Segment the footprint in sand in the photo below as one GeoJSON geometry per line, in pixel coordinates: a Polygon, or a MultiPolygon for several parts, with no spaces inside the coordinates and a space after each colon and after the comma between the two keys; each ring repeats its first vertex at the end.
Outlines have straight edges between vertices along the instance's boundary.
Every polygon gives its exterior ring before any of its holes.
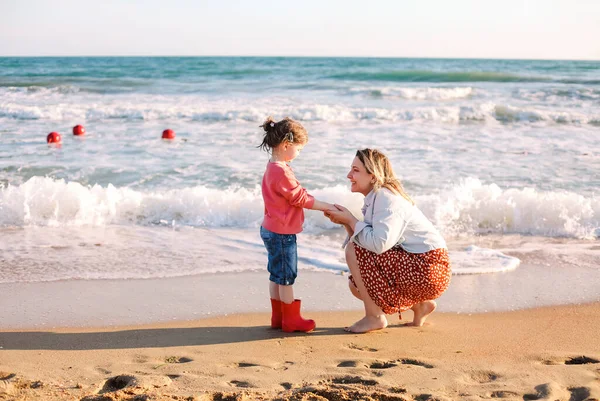
{"type": "Polygon", "coordinates": [[[361,346],[351,343],[346,346],[350,349],[368,352],[375,352],[379,351],[377,349],[366,346],[361,346]]]}
{"type": "Polygon", "coordinates": [[[15,386],[14,385],[11,381],[16,375],[14,373],[8,374],[1,372],[0,373],[0,396],[4,394],[13,394],[15,390],[15,386]]]}
{"type": "Polygon", "coordinates": [[[401,359],[397,362],[399,362],[406,365],[411,365],[423,367],[427,369],[431,369],[435,367],[434,366],[425,362],[420,361],[415,359],[405,358],[406,359],[401,359]]]}
{"type": "Polygon", "coordinates": [[[87,396],[81,399],[80,401],[113,401],[113,398],[106,396],[101,395],[99,396],[87,396]]]}
{"type": "Polygon", "coordinates": [[[513,399],[518,397],[519,393],[513,391],[501,390],[497,390],[499,391],[494,391],[490,394],[490,398],[509,398],[513,399]]]}
{"type": "Polygon", "coordinates": [[[346,377],[341,377],[332,379],[331,381],[335,384],[360,384],[368,386],[373,386],[378,384],[379,383],[375,380],[371,379],[363,379],[362,377],[358,376],[344,376],[346,377]]]}
{"type": "Polygon", "coordinates": [[[477,383],[481,384],[485,384],[494,382],[498,380],[501,376],[493,372],[489,371],[479,371],[472,373],[469,377],[471,380],[477,383]]]}
{"type": "Polygon", "coordinates": [[[135,376],[127,375],[120,375],[108,379],[104,384],[103,388],[99,392],[99,394],[114,392],[124,389],[128,387],[134,387],[138,386],[139,382],[135,376]]]}
{"type": "Polygon", "coordinates": [[[292,362],[293,361],[285,361],[285,362],[272,365],[272,369],[277,370],[287,370],[296,363],[292,362]]]}
{"type": "Polygon", "coordinates": [[[600,363],[600,360],[584,356],[576,356],[578,357],[573,357],[566,360],[563,362],[567,365],[572,365],[591,364],[595,364],[600,363]]]}
{"type": "Polygon", "coordinates": [[[338,364],[337,367],[356,367],[358,366],[358,362],[357,361],[349,360],[345,360],[347,361],[343,361],[338,364]]]}
{"type": "Polygon", "coordinates": [[[398,366],[397,362],[395,361],[389,361],[385,362],[377,361],[372,363],[371,363],[368,367],[372,369],[387,369],[393,367],[398,366]]]}
{"type": "Polygon", "coordinates": [[[170,356],[166,358],[165,357],[165,362],[168,363],[174,364],[181,363],[188,363],[193,361],[193,359],[186,357],[182,357],[170,356]]]}
{"type": "Polygon", "coordinates": [[[582,401],[590,399],[591,392],[589,388],[585,387],[572,387],[565,389],[558,385],[557,383],[552,382],[539,385],[535,387],[536,392],[534,393],[522,395],[524,400],[557,399],[563,399],[571,401],[582,401]]]}
{"type": "Polygon", "coordinates": [[[254,387],[253,385],[246,381],[233,380],[229,382],[232,385],[239,388],[250,388],[254,387]]]}
{"type": "Polygon", "coordinates": [[[587,400],[590,398],[591,392],[589,388],[585,387],[572,387],[568,388],[568,390],[571,394],[570,400],[577,401],[582,401],[587,400]]]}
{"type": "Polygon", "coordinates": [[[240,362],[234,364],[234,367],[242,368],[255,367],[259,367],[260,365],[254,363],[240,362]]]}
{"type": "Polygon", "coordinates": [[[548,365],[562,365],[560,364],[571,365],[596,364],[600,362],[600,360],[593,358],[585,356],[574,356],[576,357],[562,358],[555,358],[549,359],[542,361],[543,364],[548,365]]]}
{"type": "Polygon", "coordinates": [[[144,391],[144,389],[164,387],[169,385],[173,382],[170,377],[166,375],[146,375],[139,377],[125,374],[112,377],[105,381],[104,385],[97,393],[102,395],[102,394],[118,392],[124,390],[128,392],[133,391],[144,391]]]}
{"type": "Polygon", "coordinates": [[[426,394],[421,394],[414,396],[414,400],[417,401],[433,401],[438,399],[431,394],[428,394],[424,393],[426,394]]]}

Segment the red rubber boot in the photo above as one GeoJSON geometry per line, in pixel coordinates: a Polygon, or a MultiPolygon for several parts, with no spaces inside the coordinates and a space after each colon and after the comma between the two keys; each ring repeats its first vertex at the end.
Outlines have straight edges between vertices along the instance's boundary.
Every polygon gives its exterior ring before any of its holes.
{"type": "Polygon", "coordinates": [[[271,328],[275,329],[279,329],[282,328],[282,303],[280,300],[276,300],[271,298],[272,315],[271,318],[271,328]]]}
{"type": "Polygon", "coordinates": [[[282,318],[282,328],[284,332],[295,332],[293,331],[309,332],[315,329],[316,325],[314,321],[310,319],[306,320],[300,315],[301,301],[297,299],[293,303],[289,304],[282,302],[281,303],[283,320],[282,318]]]}

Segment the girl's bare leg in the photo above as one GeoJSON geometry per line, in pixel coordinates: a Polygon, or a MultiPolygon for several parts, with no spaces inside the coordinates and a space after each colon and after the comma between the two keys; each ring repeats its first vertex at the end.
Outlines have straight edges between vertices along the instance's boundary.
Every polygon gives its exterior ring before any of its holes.
{"type": "Polygon", "coordinates": [[[294,302],[294,297],[293,286],[291,285],[278,285],[279,289],[279,297],[281,301],[287,304],[290,304],[294,302]]]}
{"type": "Polygon", "coordinates": [[[280,285],[273,282],[269,280],[269,291],[271,299],[279,300],[285,303],[290,304],[294,301],[294,294],[292,285],[280,285]]]}
{"type": "Polygon", "coordinates": [[[351,241],[346,248],[346,261],[358,289],[359,294],[366,294],[362,298],[365,310],[365,317],[344,330],[355,333],[364,333],[375,330],[382,329],[387,327],[387,320],[385,315],[382,311],[369,296],[360,274],[353,243],[351,241]]]}
{"type": "Polygon", "coordinates": [[[421,327],[424,323],[427,317],[435,310],[437,306],[436,302],[432,300],[428,300],[417,304],[412,306],[411,310],[413,310],[414,314],[413,322],[407,325],[421,327]]]}
{"type": "Polygon", "coordinates": [[[271,298],[275,300],[280,300],[279,289],[279,285],[271,281],[269,281],[269,288],[270,298],[271,298]]]}

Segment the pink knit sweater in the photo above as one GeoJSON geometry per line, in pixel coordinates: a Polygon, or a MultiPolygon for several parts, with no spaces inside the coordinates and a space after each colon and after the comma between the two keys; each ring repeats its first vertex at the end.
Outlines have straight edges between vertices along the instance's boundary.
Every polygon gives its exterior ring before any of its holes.
{"type": "Polygon", "coordinates": [[[300,184],[296,178],[291,168],[285,162],[269,162],[262,180],[262,194],[265,206],[264,213],[264,219],[262,225],[267,230],[280,234],[296,234],[302,231],[302,226],[304,219],[304,213],[303,208],[311,209],[314,204],[314,197],[310,195],[300,184]]]}

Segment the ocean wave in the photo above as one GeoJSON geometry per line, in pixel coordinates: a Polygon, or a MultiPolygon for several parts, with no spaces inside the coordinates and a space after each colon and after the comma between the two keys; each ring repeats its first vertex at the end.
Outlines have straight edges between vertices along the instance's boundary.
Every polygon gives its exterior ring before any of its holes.
{"type": "MultiPolygon", "coordinates": [[[[160,191],[138,191],[127,188],[94,186],[84,186],[79,183],[34,176],[22,185],[0,188],[0,226],[74,226],[123,224],[207,227],[224,227],[247,228],[259,226],[263,216],[263,206],[260,188],[249,189],[243,188],[213,189],[202,186],[160,191]]],[[[465,234],[509,233],[555,237],[594,238],[600,225],[600,204],[596,199],[569,192],[538,191],[532,188],[514,188],[502,189],[494,184],[485,184],[477,179],[470,178],[441,193],[433,195],[419,195],[414,197],[419,207],[445,235],[458,236],[465,234]]],[[[345,185],[311,191],[317,198],[346,205],[359,216],[363,199],[358,195],[349,193],[345,185]]],[[[337,227],[318,212],[307,211],[305,228],[308,233],[320,233],[337,227]]]]}
{"type": "Polygon", "coordinates": [[[0,83],[1,93],[3,92],[6,94],[17,93],[50,95],[57,94],[70,94],[79,93],[81,90],[80,86],[68,84],[62,85],[57,85],[53,83],[41,84],[39,83],[34,85],[30,82],[25,82],[21,83],[12,83],[8,86],[4,86],[0,83]]]}
{"type": "Polygon", "coordinates": [[[474,91],[472,87],[458,87],[446,88],[444,87],[406,88],[384,87],[382,88],[352,88],[347,92],[353,95],[363,95],[379,98],[396,98],[412,100],[447,100],[468,98],[472,95],[474,91]]]}
{"type": "Polygon", "coordinates": [[[365,72],[353,72],[341,74],[333,74],[330,78],[342,80],[371,81],[413,82],[514,82],[545,82],[550,79],[540,77],[524,76],[507,73],[476,71],[440,72],[425,70],[399,70],[397,71],[365,72]]]}
{"type": "Polygon", "coordinates": [[[513,97],[529,101],[558,102],[563,102],[565,99],[579,101],[577,100],[588,101],[600,101],[600,89],[588,88],[585,87],[581,88],[572,87],[568,88],[559,87],[561,88],[550,88],[528,89],[518,89],[513,92],[513,97]]]}
{"type": "Polygon", "coordinates": [[[466,122],[519,123],[544,122],[563,124],[600,124],[600,113],[583,109],[571,110],[516,106],[486,102],[469,105],[439,105],[399,108],[386,108],[320,104],[276,105],[224,105],[207,102],[191,103],[138,103],[128,101],[115,104],[67,104],[25,105],[7,102],[0,103],[0,117],[14,120],[83,121],[129,120],[134,121],[184,120],[210,123],[228,121],[250,122],[261,123],[267,114],[284,115],[303,121],[321,121],[333,123],[351,123],[363,121],[404,122],[462,123],[466,122]]]}
{"type": "Polygon", "coordinates": [[[469,178],[438,195],[428,195],[416,197],[419,206],[436,224],[444,232],[452,235],[497,233],[502,234],[514,234],[537,235],[551,237],[595,238],[600,231],[600,203],[593,197],[586,197],[572,192],[562,191],[539,191],[533,188],[513,188],[503,189],[495,184],[484,184],[479,179],[469,178]]]}
{"type": "Polygon", "coordinates": [[[442,72],[427,70],[397,70],[393,71],[363,72],[351,72],[331,75],[327,78],[338,80],[361,81],[409,82],[437,82],[442,83],[465,82],[486,82],[509,83],[549,83],[553,82],[567,84],[600,85],[600,79],[581,79],[558,77],[554,78],[550,77],[522,75],[508,73],[504,72],[482,71],[446,71],[442,72]]]}

